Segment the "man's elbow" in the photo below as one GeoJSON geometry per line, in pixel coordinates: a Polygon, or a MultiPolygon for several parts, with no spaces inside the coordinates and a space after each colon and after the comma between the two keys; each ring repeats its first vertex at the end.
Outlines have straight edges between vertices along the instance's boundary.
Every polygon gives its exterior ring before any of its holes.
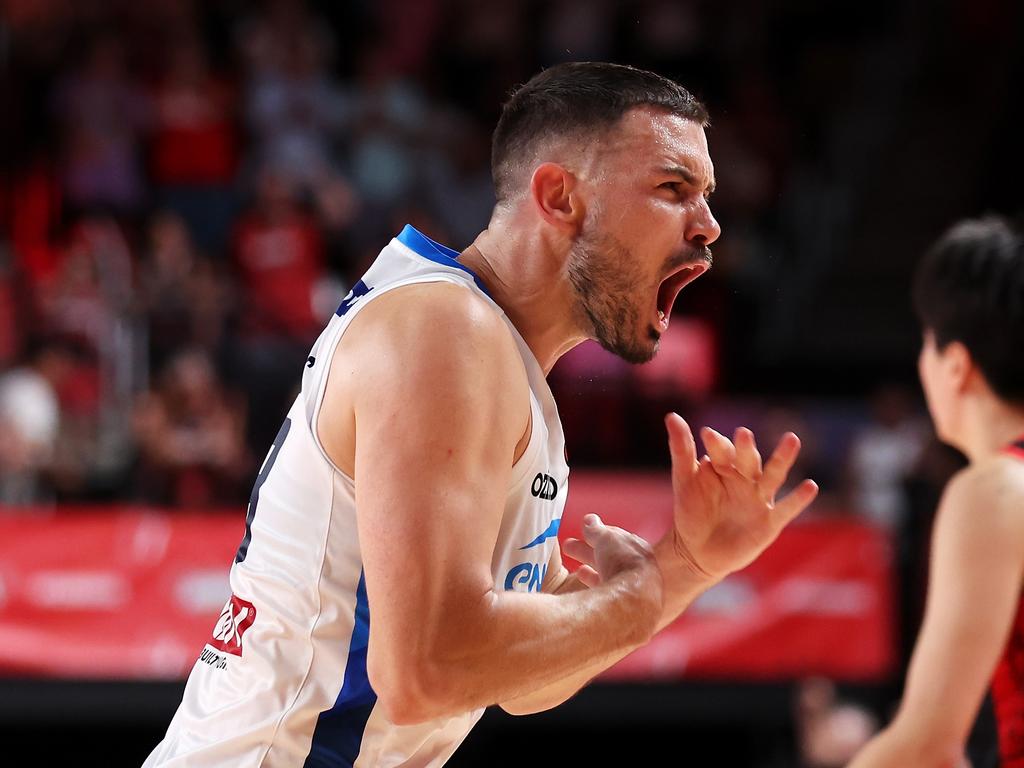
{"type": "Polygon", "coordinates": [[[562,701],[543,702],[539,703],[512,701],[510,702],[499,703],[499,707],[507,714],[518,717],[535,714],[547,711],[560,705],[562,701]]]}
{"type": "Polygon", "coordinates": [[[445,692],[445,687],[438,683],[440,675],[431,671],[426,664],[406,665],[368,663],[368,675],[371,686],[377,698],[377,702],[387,720],[396,725],[414,725],[457,713],[445,692]]]}
{"type": "Polygon", "coordinates": [[[515,699],[499,702],[498,706],[509,715],[520,716],[535,714],[555,708],[571,698],[573,693],[564,695],[541,697],[529,695],[515,699]]]}
{"type": "Polygon", "coordinates": [[[386,719],[391,723],[398,726],[415,725],[430,721],[436,717],[429,703],[400,691],[385,690],[377,696],[377,701],[386,719]]]}

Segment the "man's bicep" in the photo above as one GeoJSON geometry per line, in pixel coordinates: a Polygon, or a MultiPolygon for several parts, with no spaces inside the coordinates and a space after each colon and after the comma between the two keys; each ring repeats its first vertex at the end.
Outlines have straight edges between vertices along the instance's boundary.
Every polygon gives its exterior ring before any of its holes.
{"type": "Polygon", "coordinates": [[[491,588],[489,569],[523,414],[517,414],[517,382],[507,330],[489,324],[486,316],[457,335],[444,332],[453,321],[443,306],[433,328],[421,332],[393,318],[375,358],[360,368],[353,398],[355,417],[355,488],[358,525],[368,593],[374,618],[370,628],[381,651],[381,642],[431,643],[461,604],[491,588]]]}

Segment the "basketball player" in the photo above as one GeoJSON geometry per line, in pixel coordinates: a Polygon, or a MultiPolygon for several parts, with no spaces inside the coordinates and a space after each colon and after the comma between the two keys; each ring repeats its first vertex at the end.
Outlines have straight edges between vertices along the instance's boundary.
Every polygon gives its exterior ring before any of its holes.
{"type": "Polygon", "coordinates": [[[817,493],[810,480],[775,502],[800,446],[795,434],[785,436],[764,468],[751,432],[739,429],[733,440],[705,429],[706,456],[699,460],[689,428],[677,414],[667,418],[675,498],[674,525],[654,546],[589,514],[581,540],[569,540],[566,553],[584,564],[574,576],[564,567],[557,536],[569,480],[561,425],[545,377],[561,354],[589,337],[633,363],[653,357],[679,291],[711,266],[709,246],[720,233],[706,200],[715,184],[705,136],[706,110],[682,87],[655,74],[611,64],[566,64],[542,72],[510,97],[494,134],[492,163],[498,201],[488,228],[460,254],[407,227],[391,241],[346,298],[310,352],[299,393],[255,482],[242,541],[229,577],[233,594],[187,683],[182,705],[146,766],[438,766],[447,760],[489,704],[524,714],[555,706],[670,622],[703,590],[756,557],[817,493]]]}
{"type": "Polygon", "coordinates": [[[923,768],[962,765],[965,742],[991,679],[1003,768],[1024,768],[1024,604],[1021,589],[1024,572],[1024,236],[1001,218],[965,221],[949,231],[924,258],[914,281],[915,304],[925,332],[919,363],[920,376],[938,436],[964,453],[970,462],[947,486],[938,509],[932,541],[930,583],[923,624],[909,668],[902,704],[892,724],[865,747],[852,766],[913,766],[923,768]]]}

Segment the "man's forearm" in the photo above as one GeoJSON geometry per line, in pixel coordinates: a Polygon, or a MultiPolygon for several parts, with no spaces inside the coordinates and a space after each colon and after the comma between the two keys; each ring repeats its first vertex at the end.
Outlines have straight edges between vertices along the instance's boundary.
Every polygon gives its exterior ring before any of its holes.
{"type": "MultiPolygon", "coordinates": [[[[655,632],[659,632],[677,619],[686,608],[715,582],[693,574],[676,558],[669,536],[655,547],[655,554],[663,574],[664,589],[662,611],[655,632]]],[[[636,644],[596,660],[580,671],[531,692],[524,696],[501,702],[502,708],[511,714],[520,715],[543,711],[563,703],[588,684],[592,679],[644,644],[636,644]]],[[[588,588],[574,576],[570,576],[558,589],[556,594],[563,594],[588,588]]]]}
{"type": "MultiPolygon", "coordinates": [[[[482,597],[479,605],[458,613],[442,609],[445,628],[428,647],[413,655],[406,651],[389,659],[375,654],[372,634],[368,662],[371,681],[389,717],[395,722],[414,722],[455,714],[518,697],[578,673],[599,661],[620,656],[648,640],[654,631],[662,598],[659,583],[631,574],[623,574],[591,591],[563,595],[492,592],[482,597]]],[[[399,649],[399,642],[383,643],[399,649]]]]}

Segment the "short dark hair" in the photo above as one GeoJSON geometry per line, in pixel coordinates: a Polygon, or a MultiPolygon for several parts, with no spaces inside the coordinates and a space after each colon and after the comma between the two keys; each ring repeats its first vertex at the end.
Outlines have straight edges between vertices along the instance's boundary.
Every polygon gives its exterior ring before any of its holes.
{"type": "Polygon", "coordinates": [[[998,215],[959,222],[947,231],[930,249],[919,264],[914,278],[913,293],[915,310],[924,328],[933,332],[939,350],[954,340],[964,344],[995,394],[1008,402],[1024,405],[1024,238],[1019,227],[998,215]]]}
{"type": "Polygon", "coordinates": [[[529,155],[538,140],[555,136],[586,136],[612,128],[630,109],[649,106],[692,120],[705,127],[710,123],[706,107],[681,85],[658,74],[624,65],[598,62],[572,62],[555,65],[541,72],[515,90],[505,104],[492,138],[492,175],[497,201],[501,201],[508,195],[514,161],[529,155]]]}

